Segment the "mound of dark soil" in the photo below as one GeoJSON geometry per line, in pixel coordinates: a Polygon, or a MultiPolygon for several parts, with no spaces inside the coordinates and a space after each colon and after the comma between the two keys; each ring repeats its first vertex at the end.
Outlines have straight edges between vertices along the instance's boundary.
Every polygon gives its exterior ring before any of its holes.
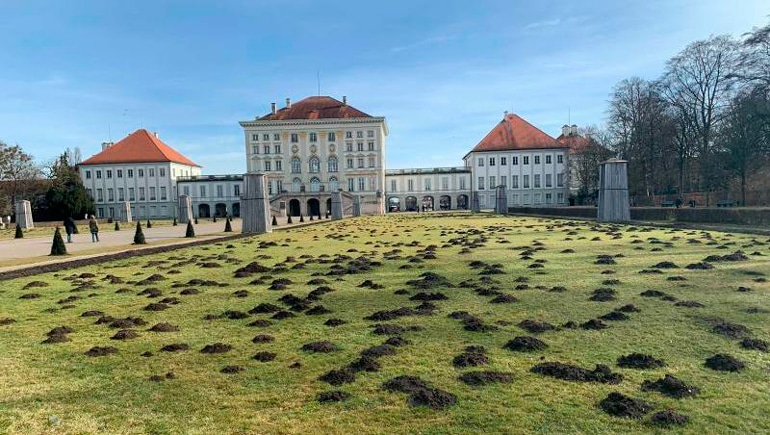
{"type": "Polygon", "coordinates": [[[260,351],[255,354],[252,358],[253,359],[260,362],[269,362],[274,360],[277,355],[276,353],[265,351],[260,351]]]}
{"type": "Polygon", "coordinates": [[[663,297],[668,295],[664,292],[656,290],[646,290],[641,293],[640,292],[640,296],[647,297],[663,297]]]}
{"type": "Polygon", "coordinates": [[[63,334],[50,334],[46,339],[41,342],[44,344],[52,344],[63,343],[71,341],[68,337],[67,335],[62,333],[63,334]]]}
{"type": "Polygon", "coordinates": [[[396,347],[400,347],[405,346],[411,344],[411,342],[410,341],[399,336],[395,336],[387,339],[384,343],[384,345],[387,345],[396,347]]]}
{"type": "Polygon", "coordinates": [[[722,335],[726,337],[736,339],[749,337],[750,333],[749,329],[744,325],[732,323],[720,320],[712,325],[711,332],[722,335]]]}
{"type": "Polygon", "coordinates": [[[403,326],[391,324],[378,324],[374,326],[373,333],[377,335],[399,335],[407,332],[407,328],[403,326]]]}
{"type": "Polygon", "coordinates": [[[267,303],[261,303],[250,310],[249,310],[248,314],[256,314],[269,313],[276,312],[281,310],[281,308],[275,305],[267,303]]]}
{"type": "Polygon", "coordinates": [[[258,335],[256,335],[252,340],[253,343],[263,343],[272,342],[274,341],[274,337],[270,335],[262,334],[258,335]]]}
{"type": "Polygon", "coordinates": [[[349,364],[347,367],[356,372],[363,372],[361,371],[370,372],[375,372],[379,371],[381,367],[375,358],[368,356],[362,356],[357,360],[349,364]]]}
{"type": "Polygon", "coordinates": [[[349,368],[345,368],[332,370],[323,375],[318,378],[321,381],[326,382],[334,386],[339,386],[346,383],[351,383],[355,381],[355,372],[349,368]]]}
{"type": "Polygon", "coordinates": [[[320,341],[304,344],[300,349],[307,352],[322,353],[330,353],[339,350],[339,347],[333,343],[328,341],[320,341]]]}
{"type": "Polygon", "coordinates": [[[331,313],[332,311],[328,309],[321,305],[317,305],[310,309],[305,312],[306,315],[322,315],[331,313]]]}
{"type": "Polygon", "coordinates": [[[45,334],[48,336],[68,334],[74,332],[74,329],[68,326],[61,326],[53,328],[45,334]]]}
{"type": "Polygon", "coordinates": [[[656,391],[668,396],[679,399],[696,395],[699,393],[699,389],[695,387],[688,385],[674,376],[669,375],[665,375],[665,377],[653,382],[651,381],[644,381],[641,387],[643,391],[656,391]]]}
{"type": "Polygon", "coordinates": [[[382,384],[382,388],[387,391],[391,392],[414,393],[418,391],[431,388],[431,385],[427,382],[415,376],[401,375],[391,379],[382,384]]]}
{"type": "Polygon", "coordinates": [[[5,318],[0,318],[0,326],[10,325],[11,324],[16,323],[16,320],[12,318],[7,317],[5,318]]]}
{"type": "Polygon", "coordinates": [[[472,387],[478,387],[496,383],[513,383],[513,374],[494,371],[476,371],[465,373],[458,378],[459,380],[472,387]]]}
{"type": "Polygon", "coordinates": [[[124,329],[126,330],[121,330],[119,331],[110,338],[113,340],[128,340],[132,339],[137,338],[140,336],[136,331],[129,329],[124,329]]]}
{"type": "Polygon", "coordinates": [[[281,320],[294,317],[296,316],[295,314],[289,311],[280,311],[274,314],[271,318],[277,320],[281,320]]]}
{"type": "Polygon", "coordinates": [[[530,372],[541,374],[563,380],[583,382],[594,382],[614,384],[620,383],[623,378],[621,374],[611,372],[610,368],[604,365],[597,364],[594,370],[590,371],[577,366],[556,362],[548,362],[535,365],[530,372]]]}
{"type": "Polygon", "coordinates": [[[339,326],[347,323],[345,320],[334,318],[330,319],[329,319],[324,322],[324,325],[328,326],[333,327],[339,326]]]}
{"type": "Polygon", "coordinates": [[[537,321],[537,320],[526,319],[518,323],[519,327],[531,333],[541,333],[547,331],[555,330],[556,328],[555,326],[549,323],[537,321]]]}
{"type": "Polygon", "coordinates": [[[91,357],[96,357],[105,356],[113,353],[117,353],[118,351],[117,347],[107,346],[104,347],[96,346],[86,352],[85,355],[91,357]]]}
{"type": "Polygon", "coordinates": [[[615,300],[616,290],[609,288],[598,288],[592,292],[592,296],[588,300],[602,302],[611,301],[615,300]]]}
{"type": "Polygon", "coordinates": [[[536,338],[528,336],[518,336],[513,339],[507,342],[504,346],[504,348],[509,350],[523,352],[532,352],[546,349],[548,346],[546,343],[536,338]]]}
{"type": "Polygon", "coordinates": [[[373,358],[377,358],[385,356],[396,355],[396,348],[389,344],[383,344],[368,348],[364,350],[360,353],[361,355],[373,358]]]}
{"type": "Polygon", "coordinates": [[[224,353],[228,352],[232,350],[232,346],[227,344],[221,343],[216,343],[210,344],[203,347],[200,352],[206,354],[213,354],[224,353]]]}
{"type": "Polygon", "coordinates": [[[420,389],[410,395],[408,402],[410,405],[415,407],[422,406],[437,410],[445,408],[454,405],[457,401],[457,397],[451,393],[440,389],[420,389]]]}
{"type": "Polygon", "coordinates": [[[472,366],[473,367],[489,364],[489,360],[487,356],[482,353],[478,352],[464,352],[454,357],[453,361],[453,365],[459,368],[472,366]]]}
{"type": "Polygon", "coordinates": [[[154,288],[148,288],[144,290],[143,290],[136,295],[141,296],[146,296],[149,298],[153,298],[162,296],[162,292],[160,289],[154,288]]]}
{"type": "Polygon", "coordinates": [[[233,292],[232,295],[239,298],[244,298],[249,296],[249,292],[246,290],[240,290],[233,292]]]}
{"type": "Polygon", "coordinates": [[[348,393],[343,391],[337,390],[332,391],[328,391],[319,393],[316,400],[320,403],[340,402],[348,400],[352,396],[348,393]]]}
{"type": "Polygon", "coordinates": [[[184,343],[174,343],[167,345],[163,346],[160,350],[164,352],[172,352],[185,351],[189,349],[189,345],[184,343]]]}
{"type": "Polygon", "coordinates": [[[745,368],[745,364],[736,358],[728,354],[717,354],[706,359],[705,366],[714,370],[722,371],[738,372],[745,368]]]}
{"type": "Polygon", "coordinates": [[[230,365],[226,366],[221,369],[221,373],[228,374],[233,374],[241,372],[246,370],[245,367],[237,365],[230,365]]]}
{"type": "Polygon", "coordinates": [[[663,410],[665,411],[660,411],[652,415],[650,422],[655,425],[663,427],[680,426],[687,424],[689,421],[689,417],[685,415],[677,413],[671,410],[663,410]]]}
{"type": "Polygon", "coordinates": [[[640,419],[646,414],[652,410],[653,406],[639,399],[634,399],[616,392],[612,392],[604,399],[599,404],[600,408],[609,414],[618,417],[640,419]]]}
{"type": "Polygon", "coordinates": [[[418,279],[407,281],[406,284],[416,288],[423,289],[428,289],[438,287],[455,287],[447,278],[433,272],[425,272],[420,275],[421,279],[418,279]]]}
{"type": "Polygon", "coordinates": [[[688,264],[688,265],[684,267],[689,270],[709,270],[714,268],[714,266],[709,263],[703,262],[700,262],[696,263],[688,264]]]}
{"type": "Polygon", "coordinates": [[[618,311],[613,311],[599,317],[599,319],[609,321],[625,321],[630,319],[630,317],[622,312],[618,311]]]}
{"type": "Polygon", "coordinates": [[[598,319],[592,319],[588,321],[581,324],[580,325],[581,328],[587,330],[598,330],[605,329],[609,328],[609,326],[598,319]]]}
{"type": "Polygon", "coordinates": [[[81,317],[92,317],[101,316],[105,314],[101,311],[95,310],[88,310],[90,311],[86,311],[81,314],[81,317]]]}
{"type": "Polygon", "coordinates": [[[675,263],[668,261],[664,261],[651,266],[651,268],[660,269],[675,269],[680,267],[675,264],[675,263]]]}
{"type": "Polygon", "coordinates": [[[428,293],[424,292],[420,292],[408,298],[413,301],[437,301],[450,299],[446,295],[440,292],[428,293]]]}
{"type": "Polygon", "coordinates": [[[189,288],[182,290],[180,293],[180,295],[195,295],[201,293],[199,289],[193,288],[189,288]]]}
{"type": "Polygon", "coordinates": [[[163,322],[164,323],[158,323],[156,324],[152,327],[148,329],[149,331],[154,332],[175,332],[179,331],[179,327],[178,326],[163,322]]]}
{"type": "Polygon", "coordinates": [[[272,322],[263,319],[259,319],[247,324],[247,326],[254,327],[268,327],[272,325],[272,322]]]}
{"type": "Polygon", "coordinates": [[[170,306],[164,303],[151,303],[149,304],[143,308],[143,310],[148,311],[162,311],[167,309],[171,307],[170,306]]]}
{"type": "Polygon", "coordinates": [[[559,293],[563,293],[567,291],[567,288],[563,286],[555,286],[548,290],[550,292],[559,293]]]}
{"type": "Polygon", "coordinates": [[[36,288],[39,287],[48,287],[49,285],[48,283],[41,281],[32,281],[25,285],[22,289],[36,288]]]}
{"type": "Polygon", "coordinates": [[[141,318],[137,317],[127,317],[122,319],[115,319],[110,322],[109,325],[110,328],[121,329],[128,329],[146,325],[148,323],[141,318]]]}
{"type": "Polygon", "coordinates": [[[768,342],[758,339],[748,338],[744,338],[740,343],[741,347],[745,349],[756,350],[767,352],[768,350],[768,342]]]}
{"type": "Polygon", "coordinates": [[[519,299],[511,295],[503,294],[501,294],[491,300],[490,299],[490,303],[498,304],[507,303],[514,303],[519,301],[519,299]]]}
{"type": "Polygon", "coordinates": [[[625,312],[623,313],[639,312],[642,310],[632,304],[628,304],[623,306],[616,309],[616,311],[625,312]]]}
{"type": "Polygon", "coordinates": [[[692,308],[700,308],[704,307],[704,305],[696,301],[686,300],[688,301],[680,301],[675,303],[674,306],[692,308]]]}
{"type": "Polygon", "coordinates": [[[725,256],[713,255],[709,256],[704,259],[703,262],[731,262],[746,261],[750,259],[741,251],[736,251],[735,253],[724,255],[725,256]]]}
{"type": "Polygon", "coordinates": [[[227,310],[222,313],[221,318],[225,318],[233,320],[238,320],[248,318],[250,315],[247,313],[241,311],[233,310],[227,310]]]}
{"type": "Polygon", "coordinates": [[[41,295],[36,293],[27,293],[29,294],[25,294],[19,297],[19,299],[37,299],[41,297],[41,295]]]}
{"type": "Polygon", "coordinates": [[[651,369],[665,366],[664,362],[649,355],[638,353],[631,353],[631,354],[619,357],[617,363],[619,367],[642,369],[651,369]]]}

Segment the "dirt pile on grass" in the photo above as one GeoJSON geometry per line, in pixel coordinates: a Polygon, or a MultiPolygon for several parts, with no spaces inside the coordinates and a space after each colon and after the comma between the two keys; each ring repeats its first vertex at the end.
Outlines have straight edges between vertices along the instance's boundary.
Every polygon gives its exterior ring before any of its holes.
{"type": "Polygon", "coordinates": [[[100,357],[119,352],[117,348],[110,346],[94,346],[84,354],[90,357],[100,357]]]}
{"type": "Polygon", "coordinates": [[[682,398],[694,396],[698,394],[700,390],[693,386],[691,386],[671,375],[665,375],[665,377],[654,381],[644,381],[641,387],[643,391],[656,391],[667,396],[679,399],[682,398]]]}
{"type": "Polygon", "coordinates": [[[216,342],[218,343],[209,344],[203,347],[200,352],[206,354],[216,354],[229,352],[232,348],[232,346],[224,343],[216,342]]]}
{"type": "Polygon", "coordinates": [[[391,392],[399,392],[409,394],[408,403],[412,406],[425,406],[434,409],[442,409],[457,403],[457,397],[448,392],[434,388],[427,382],[417,377],[411,376],[399,376],[383,383],[382,389],[391,392]]]}
{"type": "Polygon", "coordinates": [[[632,398],[616,392],[612,392],[604,399],[599,404],[600,408],[609,414],[618,417],[640,419],[652,410],[653,406],[642,400],[632,398]]]}
{"type": "Polygon", "coordinates": [[[665,366],[664,362],[649,355],[638,353],[631,353],[631,354],[619,357],[617,360],[618,367],[641,369],[651,369],[665,366]]]}
{"type": "Polygon", "coordinates": [[[336,390],[318,393],[317,400],[320,403],[340,402],[348,400],[352,396],[348,393],[344,391],[336,390]]]}
{"type": "Polygon", "coordinates": [[[546,349],[548,346],[546,343],[534,337],[526,336],[518,336],[513,339],[507,342],[504,346],[504,348],[509,350],[521,352],[532,352],[546,349]]]}
{"type": "Polygon", "coordinates": [[[737,372],[743,370],[745,367],[745,363],[728,354],[717,354],[706,359],[705,366],[714,370],[721,371],[737,372]]]}
{"type": "Polygon", "coordinates": [[[136,331],[129,329],[124,329],[126,330],[121,330],[119,331],[110,338],[113,340],[128,340],[132,339],[137,338],[140,336],[136,331]]]}
{"type": "Polygon", "coordinates": [[[163,322],[156,324],[150,328],[149,327],[148,331],[155,332],[175,332],[179,331],[179,327],[175,325],[169,323],[163,322]]]}
{"type": "Polygon", "coordinates": [[[590,371],[580,367],[568,364],[557,362],[548,362],[539,364],[531,368],[531,372],[540,374],[564,380],[583,382],[594,382],[614,384],[620,383],[623,377],[617,373],[612,373],[609,367],[599,364],[596,365],[594,370],[590,371]]]}
{"type": "Polygon", "coordinates": [[[320,341],[304,344],[300,349],[307,352],[320,353],[330,353],[339,350],[339,347],[335,344],[331,342],[327,341],[320,341]]]}
{"type": "Polygon", "coordinates": [[[341,369],[334,369],[319,377],[318,380],[331,384],[329,385],[338,386],[342,385],[346,383],[351,383],[355,381],[355,372],[349,368],[346,367],[341,369]]]}
{"type": "Polygon", "coordinates": [[[747,338],[740,342],[741,347],[745,349],[756,350],[767,352],[768,350],[768,343],[765,341],[759,339],[747,338]]]}
{"type": "Polygon", "coordinates": [[[264,351],[260,351],[255,354],[252,358],[253,359],[260,362],[268,362],[272,361],[276,358],[277,354],[272,352],[264,351]]]}

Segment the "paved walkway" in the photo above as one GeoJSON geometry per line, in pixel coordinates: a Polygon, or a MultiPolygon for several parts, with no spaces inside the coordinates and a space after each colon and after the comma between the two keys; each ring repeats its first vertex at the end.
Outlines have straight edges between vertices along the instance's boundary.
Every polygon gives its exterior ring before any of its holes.
{"type": "MultiPolygon", "coordinates": [[[[0,241],[0,272],[33,266],[90,257],[153,246],[162,246],[187,243],[209,239],[214,240],[218,238],[240,234],[242,220],[236,219],[231,222],[233,233],[224,233],[225,220],[220,220],[216,222],[202,221],[195,227],[196,239],[185,238],[186,224],[180,224],[176,226],[160,226],[153,228],[146,228],[143,221],[143,231],[147,245],[133,245],[133,241],[135,224],[126,224],[121,231],[106,231],[99,234],[100,241],[95,243],[91,241],[91,236],[86,227],[79,228],[82,233],[73,235],[73,243],[66,243],[66,234],[63,235],[69,255],[58,257],[49,257],[54,229],[52,228],[49,236],[29,238],[4,240],[0,241]]],[[[298,219],[294,218],[294,225],[287,225],[284,219],[279,219],[279,228],[296,226],[298,219]]]]}

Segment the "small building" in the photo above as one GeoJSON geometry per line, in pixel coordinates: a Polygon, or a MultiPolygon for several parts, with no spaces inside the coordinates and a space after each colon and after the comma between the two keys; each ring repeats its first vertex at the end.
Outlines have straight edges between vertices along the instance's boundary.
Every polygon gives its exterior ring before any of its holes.
{"type": "Polygon", "coordinates": [[[274,209],[284,210],[291,215],[321,215],[331,211],[331,192],[343,190],[343,202],[351,209],[354,195],[359,197],[363,214],[380,214],[384,213],[385,153],[388,130],[385,118],[372,116],[348,104],[346,96],[340,101],[328,96],[311,96],[294,103],[287,97],[285,107],[278,109],[273,102],[270,112],[253,120],[239,122],[243,129],[248,173],[266,173],[271,205],[274,209]]]}
{"type": "Polygon", "coordinates": [[[471,172],[471,191],[478,193],[480,208],[493,208],[495,203],[495,188],[501,185],[505,187],[509,206],[559,206],[568,204],[569,191],[568,168],[569,145],[558,141],[517,115],[506,113],[503,119],[463,158],[465,165],[471,172]]]}
{"type": "Polygon", "coordinates": [[[116,143],[106,142],[102,144],[102,150],[78,165],[78,172],[88,193],[94,199],[97,218],[125,219],[120,211],[123,204],[128,201],[131,206],[132,217],[140,219],[155,218],[174,218],[177,212],[177,191],[176,178],[181,177],[199,176],[201,167],[160,140],[158,133],[151,133],[144,129],[139,129],[116,143]]]}
{"type": "Polygon", "coordinates": [[[177,191],[179,195],[186,195],[190,197],[193,213],[196,217],[202,218],[231,216],[232,217],[240,217],[240,197],[243,186],[243,175],[197,175],[195,176],[183,176],[177,178],[177,191]]]}
{"type": "Polygon", "coordinates": [[[470,208],[471,169],[464,167],[439,167],[435,168],[422,168],[385,170],[387,212],[404,211],[463,210],[470,208]]]}

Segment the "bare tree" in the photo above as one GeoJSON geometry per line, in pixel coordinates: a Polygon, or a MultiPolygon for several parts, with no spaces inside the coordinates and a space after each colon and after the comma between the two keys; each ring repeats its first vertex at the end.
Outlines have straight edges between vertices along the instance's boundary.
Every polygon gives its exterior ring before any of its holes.
{"type": "Polygon", "coordinates": [[[738,57],[737,67],[734,76],[745,83],[750,83],[755,85],[762,91],[766,93],[770,92],[770,24],[763,27],[756,28],[745,34],[740,53],[738,57]]]}
{"type": "Polygon", "coordinates": [[[36,166],[31,155],[25,153],[19,145],[9,146],[0,140],[0,189],[2,189],[2,195],[6,196],[10,202],[11,207],[14,207],[17,199],[31,188],[35,181],[40,178],[40,171],[36,166]]]}
{"type": "MultiPolygon", "coordinates": [[[[668,61],[661,82],[662,93],[675,111],[678,130],[677,152],[679,160],[680,178],[679,184],[683,187],[684,162],[691,154],[705,156],[710,155],[715,133],[729,103],[735,81],[734,76],[738,58],[738,44],[728,36],[716,36],[708,39],[691,43],[685,49],[668,61]],[[688,141],[688,137],[693,137],[693,142],[688,141]]],[[[707,191],[707,204],[709,191],[715,187],[711,182],[716,179],[709,172],[710,165],[700,164],[701,187],[707,191]]]]}
{"type": "Polygon", "coordinates": [[[570,176],[574,181],[573,186],[577,187],[577,202],[582,203],[589,199],[595,200],[594,196],[599,187],[599,168],[601,163],[612,156],[613,152],[601,144],[607,138],[606,133],[601,131],[595,126],[589,126],[581,129],[580,136],[576,137],[575,144],[571,148],[569,160],[570,170],[570,176]]]}

